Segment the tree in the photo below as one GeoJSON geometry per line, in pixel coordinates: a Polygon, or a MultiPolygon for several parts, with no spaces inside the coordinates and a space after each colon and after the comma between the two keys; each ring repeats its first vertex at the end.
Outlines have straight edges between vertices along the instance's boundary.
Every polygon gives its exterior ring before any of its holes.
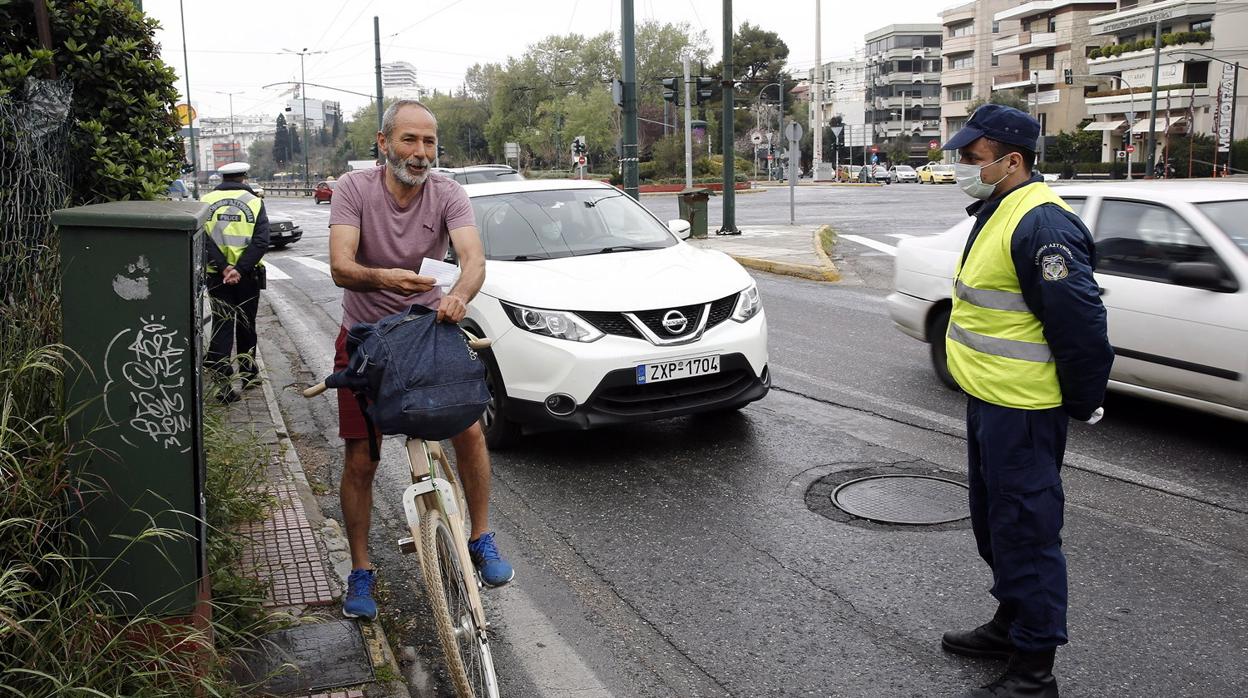
{"type": "Polygon", "coordinates": [[[272,144],[272,155],[273,159],[278,165],[285,166],[290,160],[289,144],[288,140],[286,120],[284,114],[278,114],[276,121],[276,127],[272,144]]]}
{"type": "Polygon", "coordinates": [[[980,106],[987,103],[992,103],[1015,108],[1029,114],[1032,106],[1021,89],[993,91],[988,99],[978,97],[971,101],[968,107],[968,113],[972,113],[980,106]]]}
{"type": "Polygon", "coordinates": [[[300,130],[294,125],[287,127],[287,135],[289,143],[290,159],[293,162],[303,151],[302,144],[300,138],[300,130]]]}
{"type": "Polygon", "coordinates": [[[1054,145],[1046,150],[1046,161],[1056,163],[1101,162],[1102,138],[1100,132],[1092,132],[1076,130],[1072,132],[1061,131],[1057,134],[1054,145]]]}
{"type": "Polygon", "coordinates": [[[175,71],[159,59],[159,49],[153,37],[158,22],[144,17],[134,3],[111,0],[68,0],[48,4],[52,49],[41,49],[31,3],[0,2],[0,98],[24,89],[28,78],[44,77],[51,67],[74,87],[70,106],[71,148],[80,163],[73,170],[71,205],[126,199],[153,199],[163,196],[185,158],[179,131],[180,124],[172,109],[178,97],[175,71]]]}

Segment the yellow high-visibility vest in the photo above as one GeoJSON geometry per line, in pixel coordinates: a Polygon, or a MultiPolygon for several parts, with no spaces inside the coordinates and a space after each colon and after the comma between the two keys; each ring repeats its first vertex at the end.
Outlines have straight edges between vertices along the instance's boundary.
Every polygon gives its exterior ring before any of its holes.
{"type": "Polygon", "coordinates": [[[1040,181],[1019,188],[1007,195],[980,231],[965,259],[959,261],[954,280],[953,302],[946,344],[948,369],[964,391],[986,402],[1016,409],[1046,409],[1062,405],[1062,395],[1052,354],[1044,336],[1042,323],[1029,309],[1022,294],[1011,251],[1012,238],[1016,227],[1025,214],[1040,205],[1053,203],[1070,212],[1070,207],[1040,181]]]}
{"type": "MultiPolygon", "coordinates": [[[[262,203],[261,197],[242,189],[214,190],[201,197],[201,202],[209,204],[210,215],[205,224],[206,233],[224,254],[229,266],[235,266],[251,241],[262,203]]],[[[209,273],[220,271],[210,264],[205,267],[209,273]]],[[[262,260],[257,266],[264,265],[262,260]]]]}

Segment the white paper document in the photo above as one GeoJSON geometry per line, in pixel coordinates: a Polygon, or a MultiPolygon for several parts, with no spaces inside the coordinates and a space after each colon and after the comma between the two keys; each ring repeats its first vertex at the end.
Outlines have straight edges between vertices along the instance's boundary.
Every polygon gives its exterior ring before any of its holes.
{"type": "Polygon", "coordinates": [[[425,257],[417,274],[424,276],[436,278],[436,285],[444,289],[448,289],[453,285],[460,275],[460,269],[456,266],[443,261],[425,257]]]}

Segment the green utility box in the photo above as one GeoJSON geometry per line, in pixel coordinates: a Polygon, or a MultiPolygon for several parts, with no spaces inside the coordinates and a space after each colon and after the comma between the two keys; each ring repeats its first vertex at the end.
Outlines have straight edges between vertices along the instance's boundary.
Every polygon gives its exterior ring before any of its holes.
{"type": "Polygon", "coordinates": [[[108,202],[56,211],[51,219],[61,233],[63,341],[78,359],[65,377],[65,405],[76,412],[70,423],[70,442],[90,444],[73,463],[82,495],[77,529],[102,580],[117,593],[111,602],[119,614],[188,615],[207,596],[204,513],[205,465],[202,442],[202,228],[209,206],[195,201],[108,202]],[[157,527],[177,531],[177,535],[135,539],[154,522],[157,527]]]}
{"type": "Polygon", "coordinates": [[[679,202],[679,217],[689,222],[691,226],[691,238],[706,239],[708,228],[708,202],[710,194],[710,190],[699,188],[689,188],[680,192],[678,196],[679,202]]]}

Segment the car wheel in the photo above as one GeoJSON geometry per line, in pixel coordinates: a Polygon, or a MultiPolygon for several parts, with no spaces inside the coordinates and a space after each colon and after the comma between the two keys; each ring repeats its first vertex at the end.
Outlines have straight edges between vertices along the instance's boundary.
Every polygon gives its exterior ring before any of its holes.
{"type": "Polygon", "coordinates": [[[937,311],[929,321],[927,335],[933,368],[940,381],[950,389],[957,391],[961,390],[948,367],[945,337],[948,331],[950,316],[950,307],[943,307],[937,311]]]}
{"type": "Polygon", "coordinates": [[[509,419],[507,413],[507,401],[505,388],[500,372],[491,352],[487,351],[481,353],[486,369],[486,379],[491,398],[481,418],[481,422],[487,445],[492,450],[503,450],[516,445],[521,435],[521,426],[509,419]]]}

